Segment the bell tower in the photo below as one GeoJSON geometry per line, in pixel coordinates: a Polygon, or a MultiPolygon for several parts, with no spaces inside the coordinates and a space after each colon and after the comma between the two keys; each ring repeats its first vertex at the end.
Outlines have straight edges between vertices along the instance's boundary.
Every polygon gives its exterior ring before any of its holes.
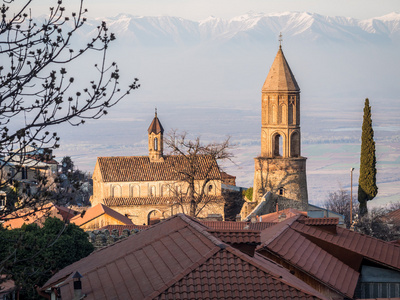
{"type": "Polygon", "coordinates": [[[151,162],[162,162],[164,161],[163,154],[163,134],[164,130],[157,116],[157,109],[155,109],[155,116],[153,120],[148,129],[148,142],[149,154],[149,158],[151,162]]]}
{"type": "Polygon", "coordinates": [[[259,202],[264,194],[270,191],[273,195],[273,199],[270,210],[275,211],[275,204],[278,204],[279,209],[292,208],[307,210],[308,198],[306,176],[306,158],[301,156],[300,108],[300,89],[283,53],[281,45],[262,88],[261,107],[262,116],[261,133],[261,156],[255,159],[255,167],[253,201],[259,202]]]}

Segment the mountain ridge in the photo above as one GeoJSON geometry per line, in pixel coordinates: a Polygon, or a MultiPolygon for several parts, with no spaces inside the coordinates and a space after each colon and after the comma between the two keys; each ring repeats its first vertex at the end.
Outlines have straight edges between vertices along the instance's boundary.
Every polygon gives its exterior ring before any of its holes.
{"type": "MultiPolygon", "coordinates": [[[[112,32],[116,33],[120,38],[126,38],[133,43],[146,45],[150,44],[193,44],[218,41],[227,42],[234,39],[245,40],[264,40],[276,39],[280,32],[286,37],[314,42],[362,42],[367,43],[400,42],[400,13],[392,12],[383,16],[360,20],[354,18],[337,16],[338,17],[325,16],[320,14],[307,12],[285,12],[268,14],[251,12],[229,19],[217,18],[211,16],[201,21],[193,21],[179,17],[169,16],[138,16],[127,14],[120,14],[114,17],[104,19],[112,32]]],[[[92,19],[97,22],[101,19],[92,19]]]]}

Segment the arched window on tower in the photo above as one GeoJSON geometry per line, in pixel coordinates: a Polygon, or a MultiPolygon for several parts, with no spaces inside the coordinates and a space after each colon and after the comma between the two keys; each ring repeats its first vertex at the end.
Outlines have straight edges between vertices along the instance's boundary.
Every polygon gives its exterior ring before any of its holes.
{"type": "Polygon", "coordinates": [[[289,124],[294,124],[294,118],[293,114],[294,110],[294,100],[292,95],[289,102],[288,113],[288,124],[291,125],[289,124]]]}
{"type": "Polygon", "coordinates": [[[154,138],[154,150],[157,151],[158,151],[158,138],[156,138],[158,137],[154,138]]]}
{"type": "Polygon", "coordinates": [[[300,136],[298,132],[293,132],[291,136],[290,155],[292,157],[299,157],[300,155],[300,136]]]}
{"type": "Polygon", "coordinates": [[[281,135],[276,133],[273,139],[273,154],[275,157],[280,156],[282,156],[283,150],[283,140],[281,135]]]}

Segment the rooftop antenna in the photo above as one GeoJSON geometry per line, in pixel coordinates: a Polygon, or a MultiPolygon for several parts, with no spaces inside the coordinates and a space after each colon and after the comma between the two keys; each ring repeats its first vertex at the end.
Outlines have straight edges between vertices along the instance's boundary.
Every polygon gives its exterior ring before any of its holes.
{"type": "Polygon", "coordinates": [[[282,34],[280,31],[279,40],[279,47],[281,50],[281,47],[282,49],[281,44],[283,40],[282,38],[282,34]]]}

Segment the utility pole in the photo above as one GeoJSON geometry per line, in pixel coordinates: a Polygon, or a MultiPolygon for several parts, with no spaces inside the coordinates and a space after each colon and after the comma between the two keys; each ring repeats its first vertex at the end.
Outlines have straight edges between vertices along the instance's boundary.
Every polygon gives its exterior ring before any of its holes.
{"type": "Polygon", "coordinates": [[[353,191],[352,193],[353,187],[353,174],[354,168],[352,168],[350,169],[351,173],[351,185],[350,202],[350,229],[352,225],[352,219],[353,203],[352,199],[353,191]]]}

